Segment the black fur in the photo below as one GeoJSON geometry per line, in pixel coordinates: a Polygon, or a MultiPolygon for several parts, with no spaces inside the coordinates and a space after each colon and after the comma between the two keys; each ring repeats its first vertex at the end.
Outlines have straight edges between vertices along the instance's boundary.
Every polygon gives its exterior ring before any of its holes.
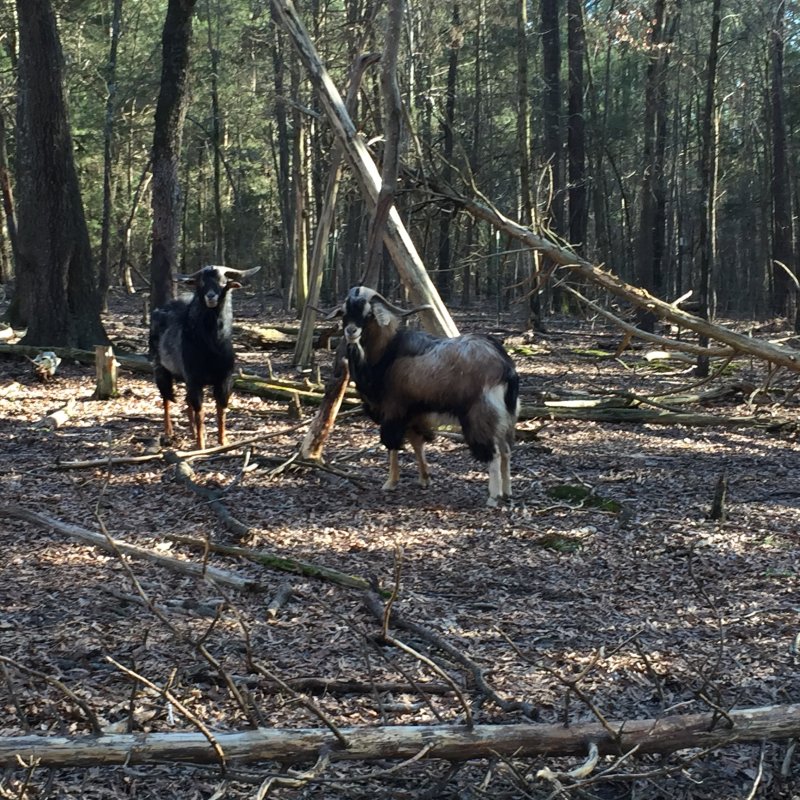
{"type": "MultiPolygon", "coordinates": [[[[164,401],[175,401],[174,385],[176,381],[186,383],[186,402],[197,416],[201,413],[204,387],[211,386],[219,416],[227,407],[232,390],[235,359],[232,342],[232,307],[229,290],[240,285],[234,281],[229,281],[217,267],[206,267],[196,276],[194,294],[188,299],[174,300],[152,312],[149,340],[149,356],[154,366],[155,382],[164,401]]],[[[198,446],[205,446],[200,440],[202,424],[197,425],[198,446]]]]}

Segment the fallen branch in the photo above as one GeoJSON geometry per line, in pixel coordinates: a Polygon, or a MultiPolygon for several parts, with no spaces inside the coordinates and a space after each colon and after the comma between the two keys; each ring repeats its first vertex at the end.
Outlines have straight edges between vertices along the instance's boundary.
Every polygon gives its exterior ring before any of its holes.
{"type": "MultiPolygon", "coordinates": [[[[505,712],[509,713],[518,711],[533,719],[538,715],[535,707],[529,703],[504,699],[487,683],[482,669],[460,650],[434,631],[414,621],[408,619],[392,608],[389,615],[389,623],[395,626],[406,630],[440,650],[454,661],[460,664],[470,672],[478,690],[505,712]]],[[[384,622],[386,607],[375,593],[370,592],[365,595],[364,602],[367,609],[380,621],[384,622]]]]}
{"type": "Polygon", "coordinates": [[[251,530],[249,526],[235,518],[221,502],[222,492],[217,489],[212,489],[198,484],[194,479],[194,471],[189,464],[174,453],[167,453],[167,461],[176,465],[176,479],[181,483],[203,499],[220,520],[228,531],[240,537],[248,536],[251,530]]]}
{"type": "Polygon", "coordinates": [[[249,578],[215,567],[169,557],[115,539],[110,543],[104,535],[51,517],[47,515],[20,507],[20,506],[0,506],[0,517],[21,519],[49,530],[53,530],[108,552],[114,553],[115,549],[128,556],[151,562],[175,572],[192,576],[243,591],[264,591],[268,588],[249,578]]]}
{"type": "Polygon", "coordinates": [[[334,425],[338,412],[347,389],[349,378],[349,370],[347,358],[337,351],[336,360],[332,378],[326,385],[323,399],[319,409],[307,431],[300,448],[301,457],[313,460],[321,460],[324,447],[328,437],[334,425]]]}
{"type": "Polygon", "coordinates": [[[73,417],[77,409],[77,401],[72,397],[65,405],[53,412],[47,415],[40,420],[39,424],[50,429],[55,430],[59,428],[73,417]]]}
{"type": "Polygon", "coordinates": [[[208,550],[215,553],[237,557],[275,569],[295,574],[322,579],[342,586],[364,590],[373,589],[372,584],[366,579],[341,572],[337,570],[312,563],[289,558],[264,551],[257,551],[242,547],[221,544],[178,534],[168,534],[165,538],[198,549],[208,550]]]}
{"type": "MultiPolygon", "coordinates": [[[[339,732],[347,741],[347,749],[342,747],[332,732],[322,728],[289,729],[263,728],[241,732],[214,732],[214,739],[228,761],[248,763],[270,760],[288,764],[314,760],[324,748],[330,748],[331,760],[374,760],[411,758],[427,747],[426,757],[456,761],[503,756],[585,756],[594,742],[600,755],[620,755],[638,747],[637,754],[670,753],[689,748],[713,748],[744,742],[783,740],[800,736],[800,704],[733,710],[728,713],[729,722],[714,713],[678,715],[657,719],[609,721],[611,733],[598,723],[580,723],[567,728],[560,724],[477,725],[472,728],[449,725],[364,727],[342,728],[339,732]]],[[[30,735],[15,737],[0,737],[0,767],[18,768],[21,762],[38,764],[43,767],[60,766],[81,767],[168,762],[219,763],[219,756],[204,734],[193,732],[147,733],[71,737],[30,735]]]]}

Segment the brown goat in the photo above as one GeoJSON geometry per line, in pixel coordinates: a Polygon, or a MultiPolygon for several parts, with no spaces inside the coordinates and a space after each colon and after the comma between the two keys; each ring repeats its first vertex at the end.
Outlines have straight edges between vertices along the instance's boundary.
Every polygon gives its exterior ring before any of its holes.
{"type": "Polygon", "coordinates": [[[458,421],[473,457],[489,465],[489,506],[496,506],[502,497],[510,497],[510,453],[518,411],[519,380],[513,363],[499,342],[492,337],[474,334],[445,338],[401,327],[402,318],[422,308],[404,310],[392,304],[373,289],[357,285],[351,289],[342,307],[335,312],[343,315],[344,336],[350,372],[369,416],[380,425],[381,442],[389,449],[389,476],[383,488],[393,490],[399,481],[398,452],[407,439],[414,451],[421,485],[427,487],[431,479],[424,451],[424,443],[432,440],[434,427],[442,421],[458,421]]]}

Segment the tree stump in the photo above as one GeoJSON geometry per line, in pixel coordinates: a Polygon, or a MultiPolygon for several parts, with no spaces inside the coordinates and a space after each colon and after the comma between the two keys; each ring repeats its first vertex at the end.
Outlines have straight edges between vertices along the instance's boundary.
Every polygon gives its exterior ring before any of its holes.
{"type": "Polygon", "coordinates": [[[117,369],[118,365],[111,346],[100,345],[95,347],[96,380],[95,399],[106,400],[118,396],[117,381],[117,369]]]}

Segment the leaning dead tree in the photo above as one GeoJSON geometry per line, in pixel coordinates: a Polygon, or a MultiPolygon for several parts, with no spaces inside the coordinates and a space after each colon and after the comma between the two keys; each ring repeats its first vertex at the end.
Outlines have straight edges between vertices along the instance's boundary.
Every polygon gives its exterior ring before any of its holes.
{"type": "Polygon", "coordinates": [[[30,763],[44,767],[63,766],[79,767],[172,762],[199,763],[220,763],[220,753],[226,762],[280,761],[285,764],[313,761],[325,751],[332,760],[361,760],[404,759],[420,757],[460,761],[493,757],[570,756],[585,757],[594,744],[600,755],[670,753],[690,748],[713,748],[737,743],[787,739],[800,736],[800,704],[795,704],[639,720],[588,722],[566,727],[560,724],[461,725],[396,726],[341,728],[334,732],[326,728],[285,729],[267,728],[237,732],[213,732],[213,741],[203,732],[120,734],[69,737],[32,735],[0,738],[0,766],[11,768],[30,763]]]}
{"type": "MultiPolygon", "coordinates": [[[[272,5],[278,18],[291,39],[312,83],[317,91],[322,106],[337,138],[342,146],[363,194],[373,206],[377,205],[382,183],[381,175],[360,134],[357,130],[333,81],[308,34],[291,0],[272,0],[272,5]]],[[[384,243],[404,283],[416,304],[427,304],[431,308],[422,313],[423,322],[428,329],[447,336],[458,336],[458,329],[433,284],[407,230],[403,224],[396,207],[391,207],[383,232],[384,243]]]]}
{"type": "Polygon", "coordinates": [[[481,219],[530,248],[539,251],[556,263],[637,307],[727,346],[740,353],[744,353],[800,373],[800,350],[774,344],[749,337],[703,319],[655,297],[645,290],[627,283],[610,272],[601,269],[582,258],[569,249],[556,244],[505,216],[493,207],[470,198],[446,192],[445,196],[477,219],[481,219]]]}

